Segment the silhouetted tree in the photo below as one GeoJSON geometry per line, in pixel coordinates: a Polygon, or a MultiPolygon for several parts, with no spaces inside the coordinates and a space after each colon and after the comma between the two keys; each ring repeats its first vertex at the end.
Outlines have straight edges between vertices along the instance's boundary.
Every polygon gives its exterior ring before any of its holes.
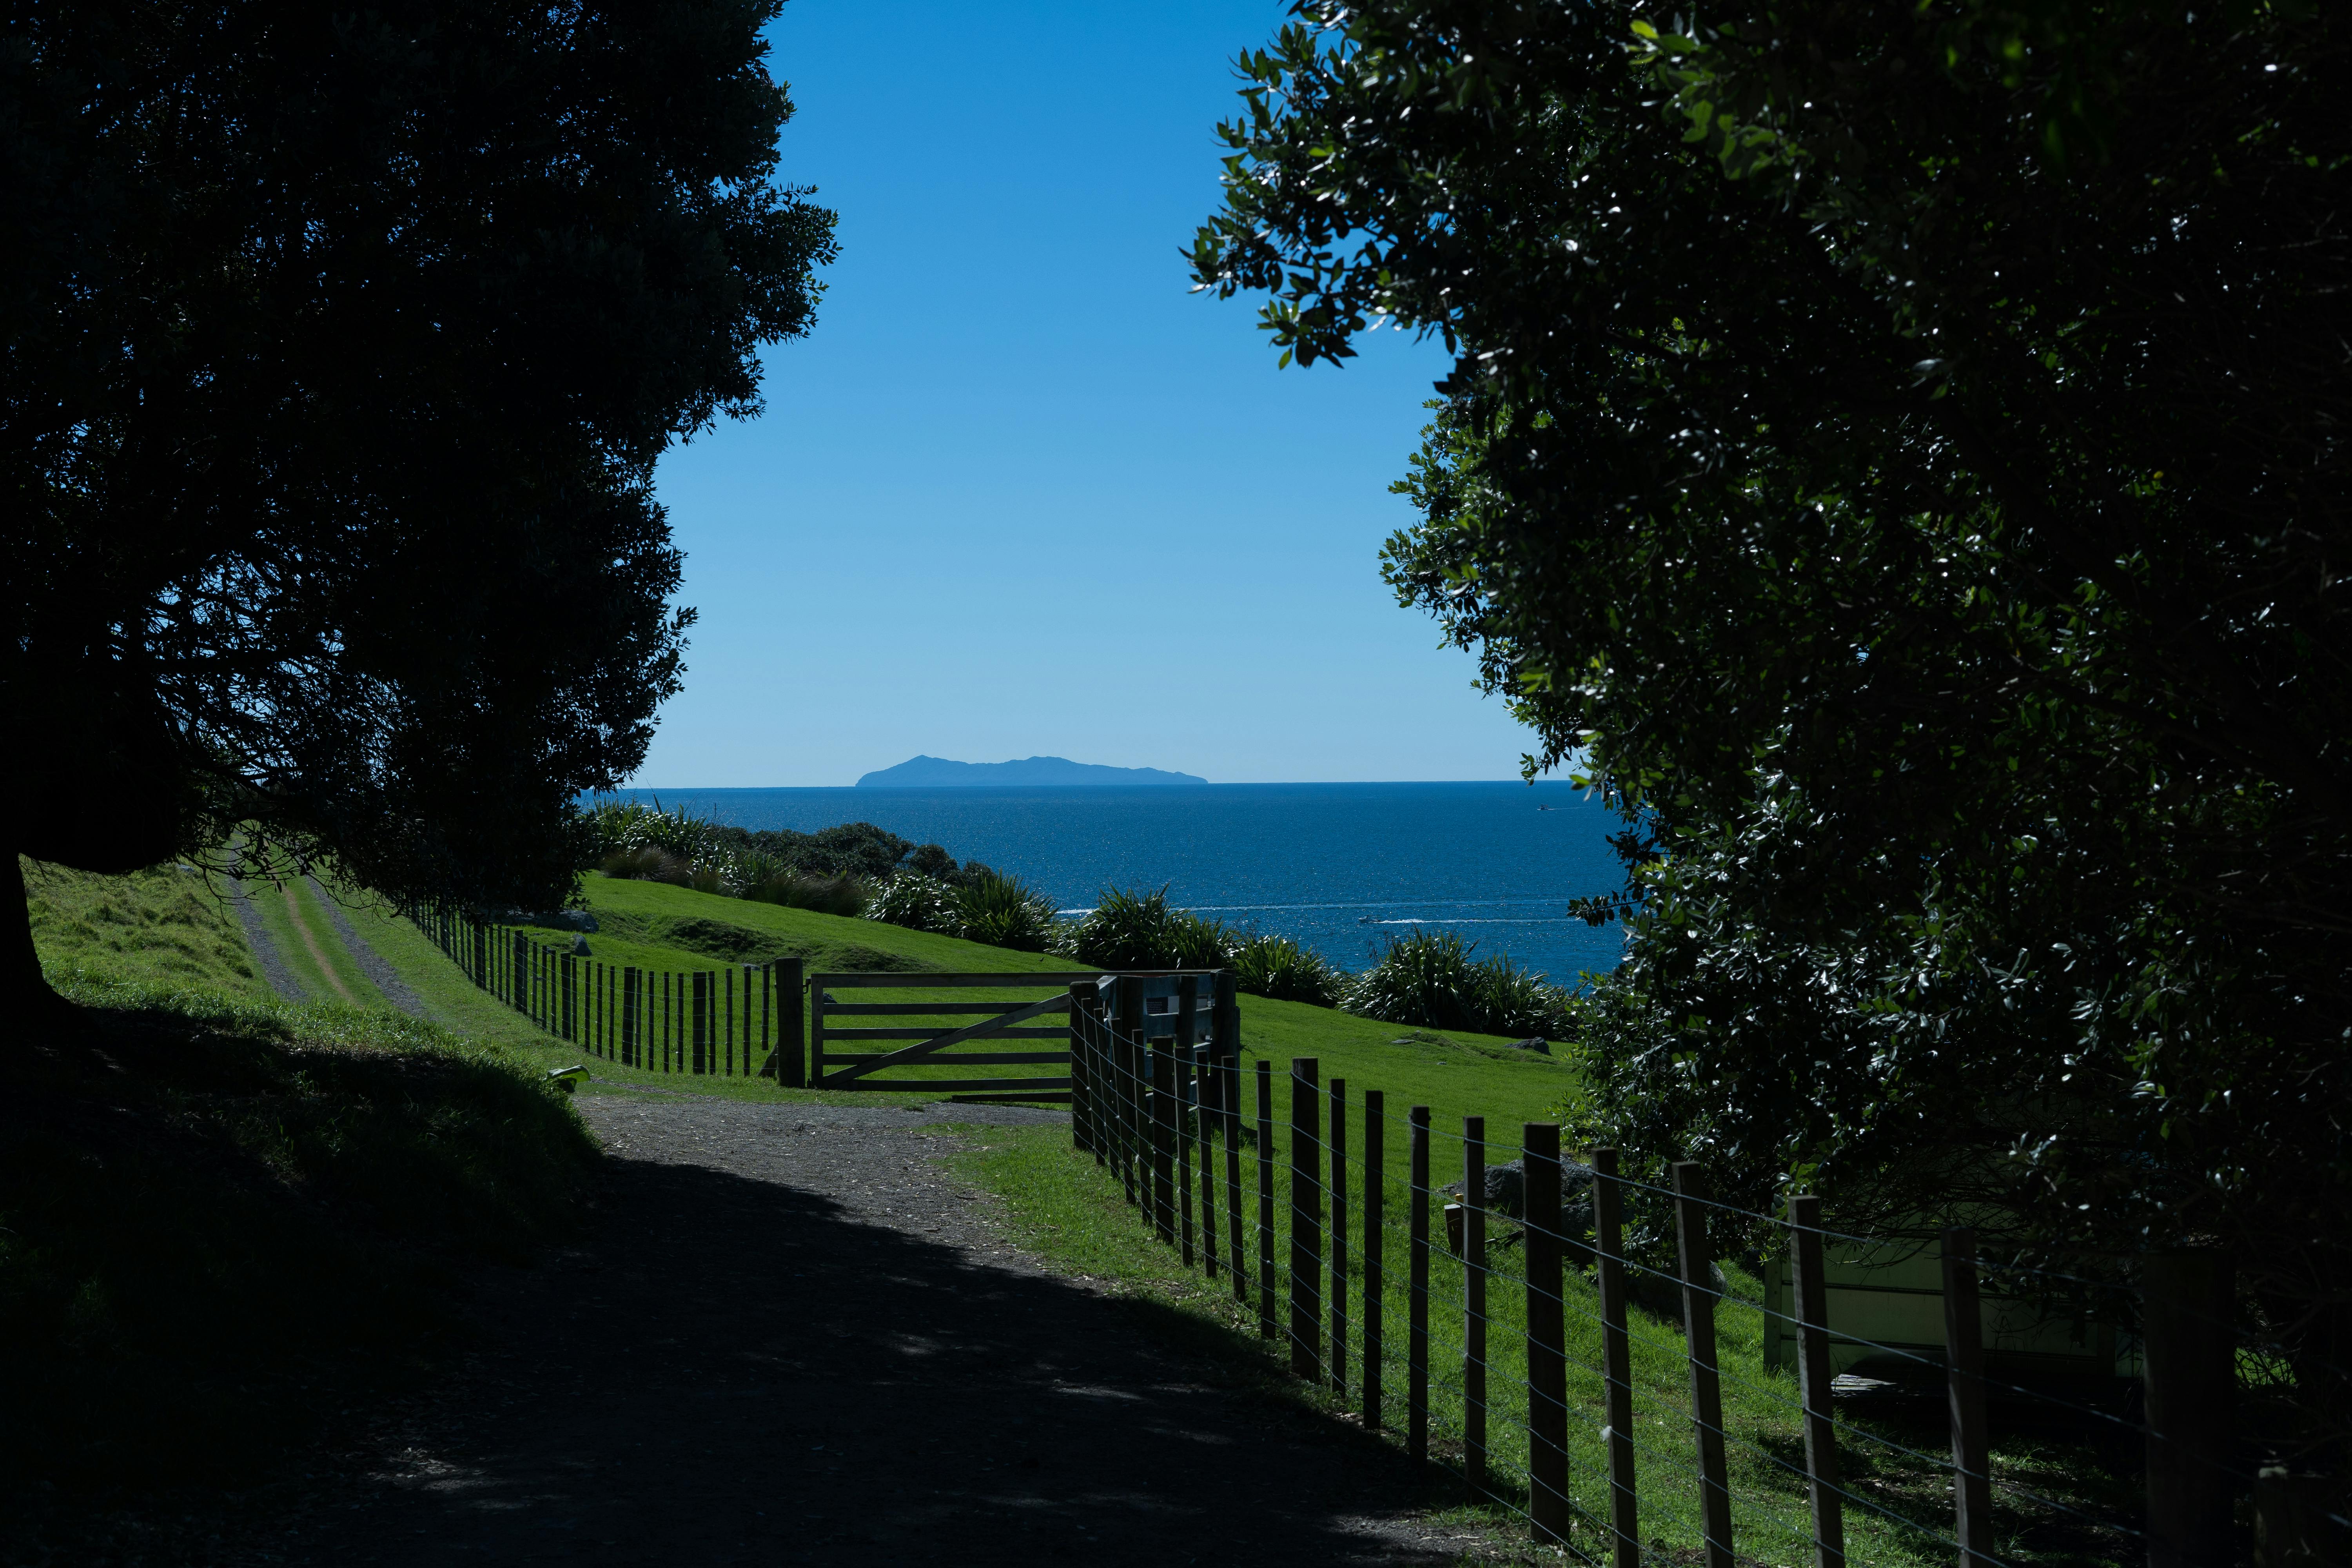
{"type": "MultiPolygon", "coordinates": [[[[7,493],[0,687],[15,850],[102,872],[218,846],[245,823],[255,853],[322,857],[376,889],[542,904],[567,892],[583,848],[572,799],[625,777],[642,758],[656,705],[677,688],[688,612],[669,607],[680,565],[649,480],[665,447],[715,419],[758,410],[758,348],[809,330],[834,217],[774,179],[777,134],[793,110],[759,34],[782,0],[399,0],[357,10],[281,0],[74,0],[14,5],[0,51],[0,479],[7,493]]],[[[16,1003],[46,996],[18,898],[0,898],[5,983],[16,1003]]]]}

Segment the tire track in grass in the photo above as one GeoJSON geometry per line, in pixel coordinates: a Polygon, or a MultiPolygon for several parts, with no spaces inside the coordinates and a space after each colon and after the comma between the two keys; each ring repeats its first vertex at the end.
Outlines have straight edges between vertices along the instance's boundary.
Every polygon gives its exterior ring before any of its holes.
{"type": "Polygon", "coordinates": [[[265,980],[281,999],[299,1004],[310,1000],[308,990],[296,979],[279,947],[265,925],[244,880],[236,874],[241,868],[241,856],[233,852],[229,877],[231,906],[265,980]]]}
{"type": "Polygon", "coordinates": [[[395,1008],[419,1018],[425,1016],[425,1003],[391,965],[365,941],[351,921],[335,898],[313,874],[307,877],[320,908],[325,912],[337,935],[357,966],[395,1008]]]}
{"type": "Polygon", "coordinates": [[[281,888],[289,917],[297,933],[325,982],[348,1004],[355,1007],[362,1005],[335,970],[309,924],[302,917],[296,883],[289,880],[281,888]]]}

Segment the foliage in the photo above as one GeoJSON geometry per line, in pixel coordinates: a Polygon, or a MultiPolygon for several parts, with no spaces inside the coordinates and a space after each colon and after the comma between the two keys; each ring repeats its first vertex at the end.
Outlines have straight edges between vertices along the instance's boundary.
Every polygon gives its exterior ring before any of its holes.
{"type": "Polygon", "coordinates": [[[1349,978],[1320,954],[1288,937],[1254,932],[1233,942],[1225,964],[1234,970],[1239,991],[1272,998],[1328,1006],[1339,1006],[1349,978]]]}
{"type": "MultiPolygon", "coordinates": [[[[0,265],[0,483],[12,501],[0,537],[0,711],[18,747],[12,848],[87,870],[121,871],[250,833],[248,858],[272,847],[388,892],[549,907],[587,860],[572,802],[583,789],[613,787],[642,761],[656,704],[677,689],[688,612],[670,608],[681,563],[650,482],[659,455],[719,416],[757,412],[761,349],[810,329],[834,218],[776,179],[776,139],[793,107],[762,60],[774,0],[689,0],[659,8],[430,0],[362,16],[284,0],[100,0],[25,12],[0,62],[7,113],[0,179],[12,234],[0,265]]],[[[38,991],[31,945],[12,909],[0,958],[19,990],[38,991]]]]}
{"type": "Polygon", "coordinates": [[[1224,924],[1167,906],[1165,887],[1148,895],[1108,888],[1099,895],[1097,907],[1081,916],[1067,931],[1062,949],[1084,964],[1108,970],[1213,969],[1223,966],[1236,937],[1224,924]]]}
{"type": "Polygon", "coordinates": [[[2339,222],[2352,136],[2336,99],[2352,42],[2341,8],[2261,3],[2179,10],[2128,0],[1900,6],[1736,0],[1692,26],[1620,0],[1568,7],[1499,0],[1306,0],[1272,49],[1250,55],[1222,212],[1192,252],[1204,287],[1271,292],[1265,321],[1286,356],[1337,359],[1375,318],[1442,335],[1460,358],[1406,490],[1423,516],[1386,554],[1399,596],[1431,611],[1540,737],[1530,771],[1574,757],[1625,813],[1626,896],[1594,913],[1633,912],[1628,959],[1597,1000],[1591,1049],[1612,1133],[1654,1158],[1698,1157],[1738,1200],[1760,1207],[1793,1181],[1833,1194],[1851,1225],[1967,1208],[2006,1245],[2064,1259],[2227,1237],[2252,1318],[2293,1346],[2313,1390],[2332,1386],[2328,1326],[2352,1306],[2352,1264],[2334,1219],[2352,1199],[2352,958],[2343,917],[2352,894],[2352,602],[2341,588],[2352,239],[2339,222]]]}
{"type": "Polygon", "coordinates": [[[1055,925],[1055,909],[1052,900],[1017,879],[981,868],[981,874],[971,876],[950,894],[959,927],[954,934],[992,946],[1033,952],[1046,952],[1055,925]]]}
{"type": "Polygon", "coordinates": [[[912,930],[951,935],[959,934],[961,917],[950,889],[940,881],[914,871],[902,871],[880,886],[865,912],[870,919],[912,930]]]}
{"type": "Polygon", "coordinates": [[[1343,1005],[1349,1012],[1395,1024],[1558,1039],[1570,1035],[1570,999],[1562,989],[1546,984],[1545,977],[1517,967],[1507,956],[1474,960],[1475,946],[1454,932],[1417,930],[1404,936],[1390,938],[1375,963],[1348,984],[1343,1005]]]}

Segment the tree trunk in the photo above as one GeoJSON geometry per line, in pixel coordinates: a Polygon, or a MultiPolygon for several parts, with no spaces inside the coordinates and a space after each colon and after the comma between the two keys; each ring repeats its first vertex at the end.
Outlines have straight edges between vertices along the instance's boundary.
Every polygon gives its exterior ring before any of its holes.
{"type": "Polygon", "coordinates": [[[28,903],[21,859],[12,851],[8,855],[13,889],[0,889],[0,1052],[11,1046],[21,1047],[47,1035],[67,1010],[67,1005],[47,983],[30,930],[28,903]]]}

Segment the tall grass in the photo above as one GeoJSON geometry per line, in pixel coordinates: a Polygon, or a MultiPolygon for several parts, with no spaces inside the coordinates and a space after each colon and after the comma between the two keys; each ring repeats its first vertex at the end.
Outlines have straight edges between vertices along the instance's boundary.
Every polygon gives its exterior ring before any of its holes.
{"type": "Polygon", "coordinates": [[[1146,895],[1108,888],[1099,896],[1097,906],[1066,930],[1060,950],[1085,964],[1112,970],[1224,967],[1238,939],[1225,924],[1169,907],[1164,888],[1146,895]]]}
{"type": "Polygon", "coordinates": [[[1346,994],[1349,977],[1318,953],[1290,938],[1254,932],[1237,942],[1228,952],[1227,964],[1234,971],[1238,990],[1273,999],[1299,1002],[1323,1006],[1338,1006],[1346,994]]]}
{"type": "Polygon", "coordinates": [[[1506,956],[1475,960],[1475,946],[1454,932],[1420,931],[1391,940],[1375,963],[1349,984],[1342,1005],[1360,1016],[1402,1025],[1485,1033],[1561,1038],[1570,1035],[1573,1000],[1564,989],[1549,984],[1545,976],[1517,966],[1506,956]]]}

